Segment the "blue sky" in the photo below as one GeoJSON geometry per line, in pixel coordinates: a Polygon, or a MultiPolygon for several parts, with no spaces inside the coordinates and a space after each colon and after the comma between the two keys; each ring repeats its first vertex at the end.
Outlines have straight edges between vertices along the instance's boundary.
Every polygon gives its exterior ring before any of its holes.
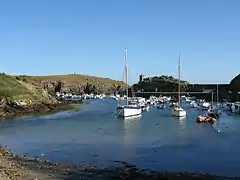
{"type": "Polygon", "coordinates": [[[235,76],[240,73],[240,10],[240,0],[234,0],[120,0],[41,0],[37,1],[29,0],[9,0],[0,2],[0,56],[1,62],[0,71],[10,74],[44,75],[51,74],[68,74],[73,72],[122,80],[124,65],[124,48],[128,48],[130,83],[138,80],[138,74],[142,73],[148,76],[159,75],[163,74],[177,76],[177,63],[178,53],[181,52],[181,78],[192,83],[227,83],[235,76]]]}

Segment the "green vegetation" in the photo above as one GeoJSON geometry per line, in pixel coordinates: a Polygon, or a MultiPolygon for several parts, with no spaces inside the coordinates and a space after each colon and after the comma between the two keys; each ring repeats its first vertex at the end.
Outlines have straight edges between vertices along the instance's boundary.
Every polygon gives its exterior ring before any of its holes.
{"type": "Polygon", "coordinates": [[[121,85],[122,81],[118,81],[107,78],[98,77],[85,75],[79,74],[69,74],[67,75],[61,75],[43,76],[18,76],[18,78],[26,82],[31,83],[35,83],[43,81],[60,81],[64,82],[65,85],[82,84],[88,83],[89,84],[100,85],[113,84],[117,85],[121,85]]]}
{"type": "Polygon", "coordinates": [[[90,103],[87,101],[83,101],[83,103],[82,104],[74,105],[67,104],[62,106],[60,106],[53,110],[46,112],[35,113],[34,112],[33,117],[39,117],[49,115],[54,114],[61,111],[69,111],[78,112],[82,110],[83,105],[88,104],[90,103]]]}
{"type": "MultiPolygon", "coordinates": [[[[164,92],[177,91],[178,87],[178,79],[174,78],[173,76],[169,76],[161,75],[162,76],[149,77],[144,79],[144,81],[140,81],[139,83],[133,85],[134,91],[139,91],[152,92],[156,92],[160,91],[164,92]]],[[[182,81],[182,80],[180,81],[181,87],[184,90],[188,89],[188,85],[190,85],[191,84],[186,81],[182,81]]]]}
{"type": "Polygon", "coordinates": [[[122,83],[121,81],[118,81],[107,78],[96,77],[92,76],[77,74],[69,74],[68,75],[64,75],[42,76],[16,76],[17,79],[22,81],[26,83],[41,87],[46,90],[50,94],[55,95],[56,92],[61,92],[77,94],[83,94],[85,93],[89,94],[91,93],[96,94],[107,93],[111,94],[120,90],[122,83]]]}
{"type": "Polygon", "coordinates": [[[48,100],[49,98],[47,93],[42,90],[42,89],[26,83],[22,81],[20,81],[15,78],[14,77],[3,74],[1,74],[0,77],[0,99],[2,99],[4,98],[8,100],[12,100],[19,101],[21,100],[25,102],[26,103],[34,103],[35,101],[39,101],[48,100]]]}
{"type": "MultiPolygon", "coordinates": [[[[174,83],[178,83],[178,79],[177,79],[172,76],[160,75],[162,76],[157,76],[145,78],[144,81],[147,82],[145,81],[156,82],[165,82],[174,83]]],[[[190,84],[186,81],[181,80],[180,83],[190,84]]]]}
{"type": "Polygon", "coordinates": [[[83,103],[81,104],[76,105],[78,106],[72,106],[74,107],[70,110],[77,112],[81,111],[82,110],[82,106],[90,103],[88,102],[90,101],[83,101],[83,103]]]}
{"type": "Polygon", "coordinates": [[[48,115],[51,115],[61,111],[67,111],[71,110],[70,111],[74,109],[74,106],[72,106],[68,104],[65,105],[61,106],[60,106],[55,109],[49,111],[43,112],[37,112],[37,113],[35,112],[28,115],[31,117],[40,117],[48,115]]]}
{"type": "Polygon", "coordinates": [[[9,76],[4,73],[0,73],[0,99],[7,99],[7,100],[23,102],[29,104],[42,101],[50,100],[49,95],[50,94],[54,95],[57,92],[62,92],[78,94],[89,93],[93,93],[97,94],[102,93],[111,93],[115,92],[119,90],[123,82],[114,80],[107,78],[96,77],[92,76],[77,74],[60,75],[46,76],[28,76],[24,75],[18,76],[9,76]]]}

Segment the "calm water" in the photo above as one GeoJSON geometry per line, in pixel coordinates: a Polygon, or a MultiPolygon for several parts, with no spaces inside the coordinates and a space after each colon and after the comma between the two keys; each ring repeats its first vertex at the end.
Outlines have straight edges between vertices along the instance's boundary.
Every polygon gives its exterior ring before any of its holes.
{"type": "Polygon", "coordinates": [[[171,116],[171,108],[159,109],[153,108],[148,112],[144,112],[141,118],[122,120],[121,119],[113,120],[115,115],[116,101],[112,100],[92,100],[90,104],[86,105],[81,112],[62,112],[47,116],[31,118],[27,117],[10,121],[0,124],[0,143],[7,144],[9,148],[18,153],[26,153],[31,156],[41,156],[41,158],[56,161],[76,163],[86,163],[98,165],[117,165],[112,161],[117,160],[125,161],[136,164],[139,168],[150,168],[154,170],[182,171],[205,172],[226,175],[240,175],[238,167],[240,160],[240,116],[231,116],[227,114],[223,114],[218,123],[213,127],[206,124],[198,125],[195,119],[200,110],[188,108],[188,117],[184,119],[175,118],[171,116]],[[221,133],[216,133],[218,128],[221,133]]]}

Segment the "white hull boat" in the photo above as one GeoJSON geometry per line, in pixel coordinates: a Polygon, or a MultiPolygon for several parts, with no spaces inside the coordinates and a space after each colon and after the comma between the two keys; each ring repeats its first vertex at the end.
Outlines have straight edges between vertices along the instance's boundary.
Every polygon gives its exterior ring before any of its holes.
{"type": "Polygon", "coordinates": [[[217,115],[221,114],[221,110],[216,108],[211,108],[213,109],[209,109],[208,112],[210,113],[219,114],[217,115]]]}
{"type": "Polygon", "coordinates": [[[187,114],[186,109],[185,111],[182,107],[181,109],[180,103],[181,105],[180,89],[180,56],[179,54],[178,67],[178,100],[177,107],[173,107],[172,112],[172,116],[179,117],[185,117],[187,114]]]}
{"type": "Polygon", "coordinates": [[[197,103],[193,102],[195,103],[193,103],[189,105],[193,108],[196,108],[198,106],[197,103]]]}
{"type": "Polygon", "coordinates": [[[211,104],[207,102],[203,102],[203,104],[201,106],[202,110],[208,110],[210,108],[211,104]]]}
{"type": "Polygon", "coordinates": [[[126,106],[118,106],[117,108],[117,112],[118,116],[125,117],[137,116],[141,114],[142,112],[142,108],[138,106],[124,105],[126,106]]]}
{"type": "Polygon", "coordinates": [[[240,114],[240,102],[235,102],[237,103],[232,103],[231,107],[230,108],[232,112],[233,113],[240,114]]]}
{"type": "Polygon", "coordinates": [[[149,111],[149,106],[147,105],[148,106],[143,106],[142,109],[142,111],[149,111]]]}
{"type": "Polygon", "coordinates": [[[178,117],[185,117],[187,113],[186,112],[184,109],[177,107],[175,108],[173,108],[172,113],[173,116],[178,117]]]}
{"type": "MultiPolygon", "coordinates": [[[[129,99],[128,94],[128,88],[126,88],[126,95],[124,96],[126,99],[126,100],[125,104],[121,106],[119,104],[117,107],[117,116],[126,117],[138,116],[139,115],[142,113],[142,107],[138,105],[138,101],[134,101],[138,99],[132,99],[132,103],[129,99]]],[[[125,49],[125,69],[124,76],[126,79],[125,78],[125,83],[128,84],[128,74],[127,57],[127,49],[125,49]]],[[[145,99],[141,99],[140,102],[145,101],[145,99]]]]}

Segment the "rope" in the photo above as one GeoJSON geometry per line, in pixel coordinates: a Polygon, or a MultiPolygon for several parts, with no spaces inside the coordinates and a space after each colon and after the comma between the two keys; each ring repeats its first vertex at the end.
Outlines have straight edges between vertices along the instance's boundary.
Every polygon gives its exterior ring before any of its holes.
{"type": "Polygon", "coordinates": [[[122,108],[120,112],[119,110],[119,112],[115,117],[113,120],[116,120],[120,114],[123,110],[122,108]]]}

